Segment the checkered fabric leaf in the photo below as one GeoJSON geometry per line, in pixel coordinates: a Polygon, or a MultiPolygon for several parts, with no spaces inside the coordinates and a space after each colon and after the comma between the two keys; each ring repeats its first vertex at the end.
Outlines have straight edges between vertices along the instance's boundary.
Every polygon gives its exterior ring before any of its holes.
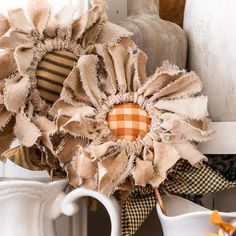
{"type": "Polygon", "coordinates": [[[139,137],[144,137],[146,133],[148,133],[151,121],[149,116],[147,112],[139,107],[140,106],[134,103],[124,103],[126,104],[121,104],[115,105],[109,113],[107,117],[107,122],[108,120],[109,127],[116,136],[121,139],[125,139],[133,141],[134,140],[139,137]]]}
{"type": "Polygon", "coordinates": [[[122,206],[122,236],[129,236],[134,235],[141,225],[146,219],[154,207],[156,203],[155,190],[151,187],[149,186],[145,188],[143,187],[136,187],[134,191],[130,194],[122,206]]]}
{"type": "MultiPolygon", "coordinates": [[[[232,182],[227,180],[220,174],[211,169],[208,165],[203,164],[199,167],[194,167],[185,160],[181,160],[181,161],[177,163],[169,175],[168,176],[168,180],[166,180],[160,188],[173,194],[200,195],[221,191],[231,188],[236,186],[236,182],[232,182]]],[[[135,234],[135,233],[146,219],[152,210],[156,203],[156,198],[154,189],[149,186],[145,188],[141,187],[136,187],[133,193],[131,193],[122,206],[122,236],[131,236],[135,234]]]]}
{"type": "Polygon", "coordinates": [[[203,164],[199,167],[194,167],[186,161],[181,161],[176,164],[173,170],[168,176],[168,180],[165,181],[162,186],[166,191],[176,194],[198,195],[202,195],[206,194],[225,190],[236,186],[236,182],[229,181],[223,176],[219,173],[213,170],[207,165],[203,164]]]}

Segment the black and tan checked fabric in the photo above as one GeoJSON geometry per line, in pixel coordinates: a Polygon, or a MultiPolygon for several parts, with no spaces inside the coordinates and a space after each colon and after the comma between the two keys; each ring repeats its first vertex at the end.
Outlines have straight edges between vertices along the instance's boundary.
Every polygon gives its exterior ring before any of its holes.
{"type": "Polygon", "coordinates": [[[146,111],[140,108],[138,104],[130,103],[125,103],[123,104],[119,104],[115,105],[109,113],[107,117],[107,119],[109,127],[116,136],[121,139],[125,139],[133,141],[134,140],[139,137],[141,137],[145,136],[145,134],[149,132],[151,119],[146,111]]]}
{"type": "MultiPolygon", "coordinates": [[[[211,169],[208,165],[203,164],[198,168],[191,166],[186,160],[182,160],[176,164],[172,172],[168,176],[168,180],[165,181],[159,189],[175,194],[197,195],[201,195],[225,190],[236,186],[236,182],[232,182],[227,180],[220,174],[211,169]]],[[[150,213],[157,202],[154,189],[149,186],[145,188],[136,187],[134,192],[131,193],[122,206],[122,236],[131,236],[135,234],[135,233],[150,213]]]]}
{"type": "Polygon", "coordinates": [[[181,161],[176,164],[173,170],[168,176],[168,180],[166,180],[162,186],[166,191],[176,194],[198,195],[202,195],[206,194],[225,190],[236,186],[236,182],[229,181],[223,176],[219,173],[213,170],[207,165],[203,164],[199,167],[194,167],[190,165],[187,161],[181,161]]]}
{"type": "Polygon", "coordinates": [[[141,225],[146,219],[152,210],[155,206],[156,202],[155,192],[153,188],[151,187],[145,187],[147,188],[140,187],[136,187],[134,191],[128,197],[122,206],[122,236],[129,236],[134,235],[141,225]]]}
{"type": "Polygon", "coordinates": [[[37,79],[37,87],[39,91],[42,98],[47,102],[51,104],[55,102],[59,97],[63,87],[63,83],[72,70],[75,64],[78,60],[78,57],[74,54],[68,51],[60,51],[56,50],[46,54],[42,59],[38,66],[36,73],[37,79]]]}

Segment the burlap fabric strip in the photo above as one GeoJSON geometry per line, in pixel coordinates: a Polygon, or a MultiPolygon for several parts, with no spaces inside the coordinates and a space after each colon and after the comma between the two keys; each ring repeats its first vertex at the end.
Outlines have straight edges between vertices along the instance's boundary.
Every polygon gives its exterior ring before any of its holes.
{"type": "MultiPolygon", "coordinates": [[[[118,26],[108,22],[106,13],[107,5],[105,1],[101,0],[91,0],[91,9],[82,14],[82,16],[78,17],[78,7],[71,5],[66,6],[57,13],[54,13],[51,7],[46,0],[35,0],[30,2],[26,12],[20,8],[9,11],[9,16],[0,15],[0,47],[2,51],[0,55],[0,139],[1,143],[0,154],[8,149],[15,137],[19,140],[23,146],[28,147],[35,145],[43,152],[49,165],[53,164],[52,168],[56,168],[60,165],[55,152],[57,147],[65,136],[62,132],[58,132],[58,124],[56,119],[50,111],[52,107],[59,99],[63,98],[68,104],[73,104],[76,108],[88,100],[80,87],[81,83],[73,78],[78,74],[78,69],[77,64],[81,56],[86,55],[100,56],[96,52],[95,48],[108,42],[117,43],[125,39],[131,35],[128,31],[118,26]]],[[[61,106],[57,103],[58,108],[63,112],[63,105],[61,106]]]]}
{"type": "Polygon", "coordinates": [[[208,121],[207,104],[207,98],[201,95],[202,84],[198,76],[193,72],[189,73],[167,63],[157,69],[155,74],[147,78],[145,72],[146,55],[138,49],[127,50],[122,44],[114,44],[96,48],[101,56],[99,61],[93,56],[82,56],[78,64],[82,86],[90,102],[79,108],[69,105],[61,98],[60,102],[64,107],[63,115],[56,103],[51,110],[57,118],[61,130],[69,135],[62,143],[58,150],[57,155],[61,163],[65,165],[70,182],[73,186],[89,188],[109,195],[120,189],[133,189],[133,183],[137,186],[145,186],[149,184],[156,188],[165,180],[167,171],[173,167],[177,161],[183,158],[195,167],[207,158],[197,150],[196,143],[205,141],[212,137],[213,132],[207,128],[208,121]],[[134,118],[133,109],[128,110],[122,115],[116,106],[120,104],[124,106],[134,104],[147,113],[150,118],[150,125],[144,134],[134,138],[133,134],[138,132],[130,132],[135,126],[140,127],[142,117],[139,115],[134,118]],[[130,134],[131,139],[116,136],[115,131],[123,130],[124,134],[130,134]],[[71,153],[71,145],[74,139],[81,140],[76,149],[71,153]],[[110,115],[119,112],[117,118],[109,119],[110,115]],[[94,65],[89,71],[87,66],[91,61],[94,65]],[[104,69],[108,72],[105,77],[101,73],[104,69]]]}

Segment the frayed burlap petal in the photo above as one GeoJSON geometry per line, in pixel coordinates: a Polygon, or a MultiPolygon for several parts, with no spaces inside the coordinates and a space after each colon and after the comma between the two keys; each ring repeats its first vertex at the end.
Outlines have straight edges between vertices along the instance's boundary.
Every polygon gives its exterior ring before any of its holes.
{"type": "MultiPolygon", "coordinates": [[[[162,67],[157,69],[154,75],[147,77],[145,71],[145,66],[147,59],[145,54],[133,45],[127,48],[127,43],[112,43],[95,46],[98,56],[92,55],[82,55],[68,80],[68,86],[61,95],[60,100],[52,107],[51,111],[59,122],[66,122],[59,126],[61,130],[70,136],[87,139],[87,145],[82,147],[97,170],[92,179],[97,179],[93,184],[94,189],[108,195],[119,189],[126,179],[131,177],[136,185],[143,186],[150,184],[157,189],[166,178],[167,171],[181,158],[185,159],[195,167],[207,158],[197,150],[195,142],[203,142],[211,138],[214,132],[207,128],[208,119],[207,104],[207,97],[200,95],[202,85],[198,76],[193,72],[189,73],[165,62],[162,67]],[[151,121],[150,129],[144,129],[143,116],[142,110],[147,113],[151,121]],[[77,91],[80,89],[76,102],[70,102],[73,96],[72,91],[77,91]],[[136,137],[131,133],[141,133],[145,135],[136,137]],[[69,101],[64,94],[71,94],[69,101]],[[116,104],[124,107],[117,109],[116,104]],[[80,108],[89,112],[80,112],[80,108]],[[121,137],[132,137],[131,140],[121,137]],[[130,104],[131,108],[126,108],[130,104]],[[141,132],[136,132],[139,128],[141,132]]],[[[79,150],[69,162],[65,164],[69,178],[75,187],[87,187],[91,177],[82,177],[80,171],[75,170],[76,163],[81,159],[79,150]]]]}
{"type": "MultiPolygon", "coordinates": [[[[71,126],[80,118],[67,119],[68,123],[63,121],[63,125],[58,126],[67,115],[58,117],[58,113],[54,116],[53,110],[55,107],[60,110],[64,111],[62,103],[70,104],[77,107],[89,102],[88,96],[83,92],[82,83],[79,75],[87,67],[94,71],[97,61],[97,55],[96,48],[103,43],[111,42],[116,43],[131,35],[127,30],[108,22],[106,13],[107,5],[104,0],[91,1],[91,8],[78,18],[78,8],[72,5],[65,6],[60,12],[54,13],[46,0],[30,1],[26,12],[20,8],[9,11],[9,16],[0,15],[0,48],[4,50],[0,55],[0,96],[4,98],[1,100],[0,121],[0,131],[8,124],[10,129],[20,141],[24,145],[29,147],[35,144],[48,151],[56,158],[56,150],[61,142],[65,132],[72,130],[71,126]],[[94,61],[93,65],[79,58],[83,55],[94,61]],[[44,122],[48,123],[45,127],[41,127],[44,122]],[[16,122],[10,122],[13,118],[16,122]],[[51,107],[51,113],[49,113],[51,107]]],[[[85,122],[80,125],[74,136],[89,136],[89,132],[85,131],[79,131],[84,128],[84,124],[91,126],[91,122],[85,122]]],[[[9,148],[11,142],[10,135],[8,145],[4,145],[3,151],[9,148]]],[[[93,87],[91,93],[95,93],[93,87]]]]}

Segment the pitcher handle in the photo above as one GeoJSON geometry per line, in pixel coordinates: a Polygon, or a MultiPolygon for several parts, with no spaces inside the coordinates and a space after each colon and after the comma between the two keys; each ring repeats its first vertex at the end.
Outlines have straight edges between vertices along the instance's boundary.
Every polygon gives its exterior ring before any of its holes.
{"type": "Polygon", "coordinates": [[[84,197],[91,197],[96,199],[103,204],[109,215],[111,224],[111,236],[120,236],[121,234],[121,210],[120,206],[117,201],[114,197],[108,197],[98,192],[82,188],[79,188],[74,190],[67,194],[62,203],[62,213],[68,216],[72,216],[76,214],[79,210],[79,206],[77,202],[80,199],[84,197]]]}

